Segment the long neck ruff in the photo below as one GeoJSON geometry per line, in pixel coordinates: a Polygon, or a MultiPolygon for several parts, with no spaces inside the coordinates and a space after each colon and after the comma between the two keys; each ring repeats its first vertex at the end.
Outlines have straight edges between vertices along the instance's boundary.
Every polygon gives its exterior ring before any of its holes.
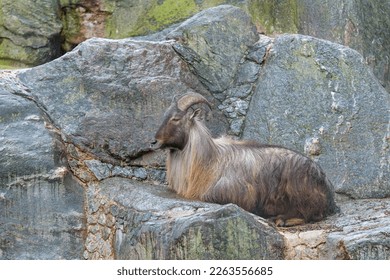
{"type": "Polygon", "coordinates": [[[211,136],[210,132],[204,124],[196,120],[190,130],[187,144],[183,150],[171,150],[168,157],[167,164],[168,185],[180,195],[192,199],[200,199],[200,197],[210,186],[210,184],[215,176],[215,171],[212,167],[218,150],[217,146],[211,136]]]}

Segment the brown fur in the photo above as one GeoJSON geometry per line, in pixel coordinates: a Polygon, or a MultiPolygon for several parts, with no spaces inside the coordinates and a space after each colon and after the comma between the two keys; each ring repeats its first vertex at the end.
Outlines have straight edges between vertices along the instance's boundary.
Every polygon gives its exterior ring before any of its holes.
{"type": "Polygon", "coordinates": [[[156,134],[156,139],[160,147],[170,149],[167,161],[167,176],[169,186],[180,195],[187,198],[223,204],[234,203],[246,210],[273,221],[278,226],[291,226],[313,221],[318,221],[337,210],[334,200],[333,187],[319,166],[307,157],[299,153],[280,146],[264,145],[251,141],[237,141],[224,137],[216,139],[212,138],[209,131],[198,117],[196,112],[183,112],[173,104],[167,112],[164,122],[156,134]]]}

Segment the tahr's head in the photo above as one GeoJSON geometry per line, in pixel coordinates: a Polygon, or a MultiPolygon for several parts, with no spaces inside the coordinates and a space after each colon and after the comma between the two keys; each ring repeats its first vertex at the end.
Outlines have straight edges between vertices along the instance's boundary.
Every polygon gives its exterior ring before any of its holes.
{"type": "Polygon", "coordinates": [[[205,104],[211,109],[211,105],[202,95],[195,93],[190,93],[181,96],[173,101],[171,105],[165,113],[163,121],[156,134],[155,135],[155,149],[161,149],[165,148],[182,150],[187,145],[190,130],[197,118],[199,117],[201,110],[200,108],[194,108],[196,104],[205,104]]]}

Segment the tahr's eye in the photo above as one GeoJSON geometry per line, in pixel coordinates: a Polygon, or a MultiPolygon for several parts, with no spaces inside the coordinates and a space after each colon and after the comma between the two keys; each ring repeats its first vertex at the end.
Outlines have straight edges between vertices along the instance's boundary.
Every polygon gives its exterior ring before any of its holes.
{"type": "Polygon", "coordinates": [[[174,117],[171,117],[170,121],[175,122],[176,122],[180,121],[180,117],[176,116],[172,116],[174,117]]]}

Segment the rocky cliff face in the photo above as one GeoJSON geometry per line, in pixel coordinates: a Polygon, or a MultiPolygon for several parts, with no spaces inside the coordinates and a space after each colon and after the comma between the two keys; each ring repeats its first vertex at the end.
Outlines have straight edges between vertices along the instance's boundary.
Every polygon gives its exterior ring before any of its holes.
{"type": "Polygon", "coordinates": [[[22,67],[39,65],[58,57],[85,40],[94,37],[111,38],[115,39],[150,34],[182,21],[205,9],[222,4],[236,5],[249,13],[258,30],[272,36],[284,33],[299,33],[329,40],[352,48],[361,53],[378,78],[388,91],[390,86],[389,57],[390,20],[388,16],[390,9],[390,1],[360,1],[343,0],[309,1],[305,0],[285,1],[261,0],[204,0],[200,1],[188,0],[173,1],[169,0],[149,0],[145,1],[127,0],[75,0],[67,1],[59,0],[17,1],[3,0],[0,5],[0,67],[22,67]]]}
{"type": "Polygon", "coordinates": [[[327,41],[301,35],[281,35],[273,39],[258,33],[248,14],[232,6],[221,6],[203,11],[179,25],[149,37],[116,40],[104,39],[89,39],[57,60],[34,68],[0,72],[0,208],[3,214],[0,218],[0,259],[70,259],[74,258],[97,259],[221,259],[284,259],[324,258],[329,259],[389,259],[389,199],[390,194],[389,111],[389,95],[374,76],[361,55],[352,49],[327,41]],[[213,118],[208,124],[215,135],[225,133],[237,138],[248,138],[268,143],[281,144],[305,153],[322,166],[335,186],[342,212],[320,223],[284,230],[276,229],[266,221],[232,205],[223,206],[184,200],[169,192],[164,185],[165,179],[164,153],[151,151],[150,144],[164,112],[174,96],[190,90],[200,92],[213,103],[213,118]]]}

